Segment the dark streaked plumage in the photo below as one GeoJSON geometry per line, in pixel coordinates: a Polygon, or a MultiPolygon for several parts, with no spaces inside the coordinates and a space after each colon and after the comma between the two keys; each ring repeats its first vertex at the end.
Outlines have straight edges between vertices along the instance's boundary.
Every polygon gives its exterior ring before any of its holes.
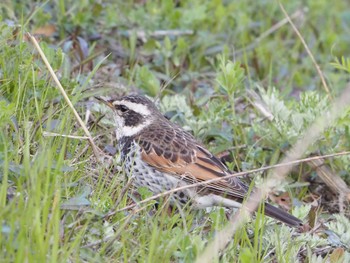
{"type": "MultiPolygon", "coordinates": [[[[192,135],[167,119],[159,112],[154,103],[145,97],[137,95],[131,95],[112,101],[103,101],[114,110],[114,116],[117,128],[117,135],[119,147],[121,151],[124,165],[127,172],[134,177],[135,186],[145,186],[155,194],[181,186],[224,176],[230,174],[228,168],[217,158],[197,142],[192,135]]],[[[207,184],[202,187],[192,188],[175,193],[172,197],[182,203],[190,201],[194,207],[201,208],[214,206],[239,207],[248,193],[248,187],[237,178],[233,177],[219,182],[207,184]]],[[[265,214],[292,226],[301,226],[301,221],[295,217],[273,206],[265,203],[265,214]]]]}

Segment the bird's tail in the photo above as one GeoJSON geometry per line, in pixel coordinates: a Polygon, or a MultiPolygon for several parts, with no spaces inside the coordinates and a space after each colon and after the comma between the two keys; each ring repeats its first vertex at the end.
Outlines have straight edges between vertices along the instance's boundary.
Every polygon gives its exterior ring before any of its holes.
{"type": "Polygon", "coordinates": [[[291,226],[297,227],[302,225],[303,224],[301,220],[286,212],[282,210],[267,203],[265,203],[265,214],[282,222],[291,226]]]}

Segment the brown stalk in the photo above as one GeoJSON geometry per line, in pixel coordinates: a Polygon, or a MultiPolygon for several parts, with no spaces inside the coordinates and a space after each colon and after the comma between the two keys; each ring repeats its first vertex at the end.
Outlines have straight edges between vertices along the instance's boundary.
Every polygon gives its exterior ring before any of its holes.
{"type": "Polygon", "coordinates": [[[295,25],[292,21],[290,17],[286,11],[282,3],[279,0],[279,5],[286,18],[297,35],[305,48],[317,71],[322,83],[324,88],[330,99],[333,99],[331,93],[329,89],[323,73],[320,68],[320,67],[316,61],[316,60],[312,53],[303,37],[295,25]]]}
{"type": "Polygon", "coordinates": [[[29,33],[27,33],[28,38],[29,38],[37,50],[46,66],[50,73],[59,90],[63,96],[66,102],[71,109],[77,120],[79,124],[83,130],[92,148],[94,154],[97,160],[99,160],[99,158],[101,151],[95,144],[91,135],[89,131],[77,112],[64,89],[61,84],[52,68],[45,55],[35,38],[29,33]]]}

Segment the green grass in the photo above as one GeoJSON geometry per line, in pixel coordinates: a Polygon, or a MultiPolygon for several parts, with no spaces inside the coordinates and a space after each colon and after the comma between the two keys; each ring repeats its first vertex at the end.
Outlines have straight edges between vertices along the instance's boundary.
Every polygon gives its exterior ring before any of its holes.
{"type": "MultiPolygon", "coordinates": [[[[106,218],[107,214],[132,204],[138,196],[129,192],[121,197],[126,180],[115,158],[106,158],[100,162],[94,159],[87,140],[45,135],[45,131],[67,135],[85,136],[52,80],[44,64],[24,33],[55,25],[54,35],[41,37],[41,46],[82,118],[88,118],[87,125],[94,136],[102,135],[94,140],[103,149],[105,145],[116,146],[111,118],[107,110],[92,99],[93,95],[119,95],[136,91],[153,96],[160,95],[159,108],[170,118],[189,130],[215,154],[228,153],[228,166],[234,171],[245,171],[263,166],[276,164],[316,118],[330,106],[331,102],[322,86],[314,66],[291,27],[287,24],[255,42],[265,32],[285,18],[275,1],[183,1],[179,3],[171,1],[110,1],[100,4],[93,1],[57,1],[24,4],[14,0],[0,4],[0,236],[1,262],[193,262],[227,222],[226,211],[222,208],[206,211],[192,211],[188,209],[168,211],[166,198],[155,208],[152,202],[135,210],[124,210],[106,218]],[[138,39],[135,32],[153,33],[158,30],[176,30],[181,33],[190,30],[192,34],[170,35],[138,39]],[[259,101],[275,118],[270,120],[254,106],[259,101]],[[255,91],[259,98],[253,97],[249,91],[255,91]]],[[[333,214],[338,199],[318,199],[331,191],[322,184],[320,193],[315,186],[316,171],[305,164],[294,169],[284,184],[277,187],[276,191],[289,192],[294,206],[293,213],[307,222],[315,214],[320,227],[302,234],[267,218],[258,216],[237,232],[224,250],[215,256],[218,262],[287,262],[296,261],[325,262],[345,262],[350,259],[349,236],[349,208],[343,215],[333,214]],[[312,203],[320,206],[322,211],[309,210],[312,203]]],[[[304,9],[304,14],[294,19],[325,75],[333,96],[340,94],[349,79],[349,42],[350,12],[345,3],[313,0],[285,2],[288,14],[304,9]]],[[[344,116],[324,132],[321,139],[311,146],[305,155],[341,152],[350,149],[349,117],[344,111],[344,116]]],[[[326,165],[349,184],[349,156],[325,160],[326,165]]],[[[138,192],[143,199],[152,195],[144,188],[138,192]]],[[[255,183],[260,184],[265,174],[254,174],[255,183]]]]}

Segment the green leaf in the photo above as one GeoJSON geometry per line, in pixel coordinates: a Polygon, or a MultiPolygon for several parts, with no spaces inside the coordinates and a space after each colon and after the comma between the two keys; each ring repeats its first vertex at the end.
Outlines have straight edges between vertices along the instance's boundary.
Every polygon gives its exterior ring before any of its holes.
{"type": "Polygon", "coordinates": [[[160,83],[159,81],[151,71],[145,66],[141,66],[143,67],[137,67],[136,70],[136,79],[135,81],[137,86],[145,91],[148,95],[152,96],[156,96],[158,93],[160,89],[160,83]]]}
{"type": "Polygon", "coordinates": [[[233,97],[235,92],[237,92],[242,84],[244,80],[245,76],[244,71],[240,64],[240,63],[237,62],[227,61],[224,56],[218,56],[219,64],[219,71],[216,78],[217,83],[219,84],[221,88],[225,90],[227,94],[231,97],[233,97]]]}
{"type": "Polygon", "coordinates": [[[15,111],[15,104],[13,103],[8,104],[5,100],[0,100],[0,127],[4,126],[5,125],[10,122],[11,122],[11,118],[13,115],[15,111]]]}

